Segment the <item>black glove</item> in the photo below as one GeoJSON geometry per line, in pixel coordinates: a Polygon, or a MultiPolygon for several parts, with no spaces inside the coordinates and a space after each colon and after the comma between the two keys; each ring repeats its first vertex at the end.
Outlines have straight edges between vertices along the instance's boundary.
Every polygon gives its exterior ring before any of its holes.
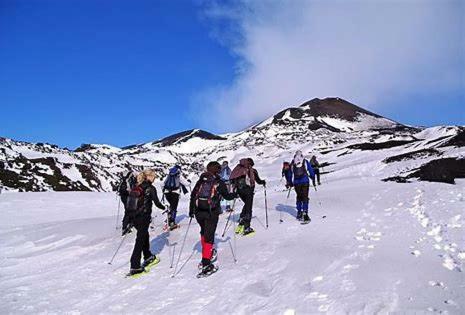
{"type": "Polygon", "coordinates": [[[130,223],[125,227],[123,227],[122,234],[123,237],[125,235],[131,233],[133,225],[134,224],[130,223]]]}
{"type": "Polygon", "coordinates": [[[263,180],[263,184],[262,184],[265,188],[266,186],[266,182],[267,181],[263,180]]]}

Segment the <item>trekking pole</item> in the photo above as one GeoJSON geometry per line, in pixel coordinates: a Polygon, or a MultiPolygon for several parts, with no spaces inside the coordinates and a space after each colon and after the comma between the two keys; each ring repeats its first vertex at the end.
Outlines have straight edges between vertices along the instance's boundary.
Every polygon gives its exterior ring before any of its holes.
{"type": "Polygon", "coordinates": [[[265,203],[265,207],[266,221],[266,227],[268,230],[268,215],[267,200],[267,195],[266,186],[264,186],[265,203]]]}
{"type": "Polygon", "coordinates": [[[116,220],[115,229],[118,230],[118,225],[120,212],[120,208],[121,200],[119,200],[118,203],[118,207],[116,220]]]}
{"type": "Polygon", "coordinates": [[[227,230],[230,220],[232,214],[233,214],[235,206],[236,200],[238,198],[235,198],[233,202],[232,208],[228,216],[228,217],[224,230],[222,234],[222,236],[223,238],[227,230]]]}
{"type": "Polygon", "coordinates": [[[188,233],[190,226],[191,226],[192,218],[190,218],[189,222],[181,247],[178,257],[175,267],[174,271],[171,277],[174,278],[176,273],[177,269],[183,250],[188,233]]]}
{"type": "Polygon", "coordinates": [[[113,261],[120,249],[122,245],[125,240],[126,236],[130,233],[128,233],[124,235],[122,239],[113,256],[108,264],[111,265],[113,261]]]}

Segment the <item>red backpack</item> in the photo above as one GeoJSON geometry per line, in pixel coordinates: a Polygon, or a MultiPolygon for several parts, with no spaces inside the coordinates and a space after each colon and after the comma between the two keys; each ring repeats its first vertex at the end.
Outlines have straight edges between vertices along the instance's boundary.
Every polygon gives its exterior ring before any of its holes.
{"type": "Polygon", "coordinates": [[[145,196],[145,192],[143,188],[142,187],[137,185],[138,186],[133,187],[130,192],[126,203],[126,210],[136,215],[145,212],[144,201],[145,196]]]}

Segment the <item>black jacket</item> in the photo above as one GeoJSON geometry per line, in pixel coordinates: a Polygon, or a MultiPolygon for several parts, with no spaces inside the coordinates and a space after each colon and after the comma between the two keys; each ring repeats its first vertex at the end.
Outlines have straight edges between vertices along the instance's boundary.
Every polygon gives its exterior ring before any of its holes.
{"type": "MultiPolygon", "coordinates": [[[[217,187],[217,193],[219,197],[222,197],[227,200],[232,200],[238,197],[237,193],[235,192],[230,193],[225,183],[221,179],[219,175],[215,175],[215,179],[217,187]]],[[[204,180],[205,176],[211,176],[211,173],[205,173],[200,176],[191,193],[189,215],[192,216],[197,210],[196,201],[197,195],[201,185],[204,180]]],[[[212,200],[215,202],[211,209],[212,213],[219,214],[221,213],[221,198],[216,198],[212,200]]]]}
{"type": "Polygon", "coordinates": [[[161,203],[158,197],[156,188],[149,182],[148,181],[144,181],[140,186],[144,191],[144,205],[145,213],[149,215],[151,215],[152,211],[152,202],[160,209],[165,210],[165,206],[161,203]]]}

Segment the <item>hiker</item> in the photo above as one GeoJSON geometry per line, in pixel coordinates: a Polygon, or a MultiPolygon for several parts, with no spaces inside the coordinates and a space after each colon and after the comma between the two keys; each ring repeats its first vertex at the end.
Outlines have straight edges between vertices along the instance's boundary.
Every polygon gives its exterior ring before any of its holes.
{"type": "MultiPolygon", "coordinates": [[[[232,188],[230,182],[231,169],[230,168],[227,161],[223,161],[223,162],[221,166],[220,177],[221,179],[225,184],[229,192],[233,191],[230,189],[232,188]]],[[[224,199],[225,207],[225,209],[227,212],[231,211],[230,201],[224,199]]]]}
{"type": "MultiPolygon", "coordinates": [[[[320,171],[319,169],[320,165],[318,161],[317,160],[315,155],[313,155],[310,160],[310,163],[313,169],[314,170],[318,185],[321,185],[320,180],[320,171]]],[[[313,185],[313,186],[317,186],[315,184],[315,179],[312,179],[313,185]]]]}
{"type": "Polygon", "coordinates": [[[216,251],[213,247],[215,234],[219,216],[221,212],[221,206],[220,201],[222,197],[227,200],[231,200],[237,198],[237,193],[228,191],[226,184],[222,181],[219,175],[221,167],[217,161],[209,162],[205,171],[200,177],[191,193],[189,212],[191,218],[195,217],[200,226],[200,230],[202,250],[201,270],[198,277],[207,276],[217,271],[217,267],[213,264],[216,259],[216,251]],[[212,261],[213,255],[215,259],[212,261]]]}
{"type": "Polygon", "coordinates": [[[293,179],[292,183],[294,187],[296,194],[296,204],[297,212],[296,219],[305,223],[311,222],[308,215],[309,201],[308,194],[309,196],[309,178],[312,178],[312,181],[314,181],[314,171],[309,161],[305,159],[301,151],[297,151],[291,163],[291,167],[293,179]]]}
{"type": "Polygon", "coordinates": [[[253,198],[254,198],[255,183],[265,186],[267,181],[260,179],[257,170],[253,168],[255,162],[250,158],[240,159],[240,162],[233,170],[231,174],[230,179],[236,189],[239,196],[244,203],[240,216],[239,224],[235,232],[238,234],[247,235],[255,232],[253,228],[250,226],[252,217],[253,198]]]}
{"type": "Polygon", "coordinates": [[[129,218],[126,205],[129,194],[136,185],[136,173],[132,172],[133,171],[128,171],[121,179],[121,181],[117,189],[119,195],[122,203],[124,207],[124,215],[122,221],[122,228],[123,234],[130,232],[131,228],[129,225],[129,218]]]}
{"type": "Polygon", "coordinates": [[[292,178],[292,172],[291,167],[289,162],[283,162],[282,173],[282,178],[285,178],[286,182],[285,186],[287,190],[288,189],[291,187],[293,187],[292,178]]]}
{"type": "Polygon", "coordinates": [[[137,233],[134,247],[130,262],[130,271],[128,275],[131,276],[144,272],[145,269],[159,262],[158,257],[150,251],[149,232],[149,227],[151,220],[152,206],[152,202],[160,209],[165,210],[165,207],[159,200],[156,189],[152,184],[155,179],[155,172],[152,170],[146,170],[137,175],[137,184],[131,191],[127,200],[127,207],[130,224],[131,224],[136,228],[137,233]],[[143,254],[144,260],[141,265],[141,255],[143,254]]]}
{"type": "Polygon", "coordinates": [[[170,230],[177,228],[176,219],[177,211],[181,190],[185,194],[189,192],[186,187],[190,185],[190,183],[184,179],[181,173],[181,165],[176,165],[170,169],[163,186],[163,190],[164,196],[168,202],[170,210],[168,214],[168,219],[167,224],[170,230]]]}

